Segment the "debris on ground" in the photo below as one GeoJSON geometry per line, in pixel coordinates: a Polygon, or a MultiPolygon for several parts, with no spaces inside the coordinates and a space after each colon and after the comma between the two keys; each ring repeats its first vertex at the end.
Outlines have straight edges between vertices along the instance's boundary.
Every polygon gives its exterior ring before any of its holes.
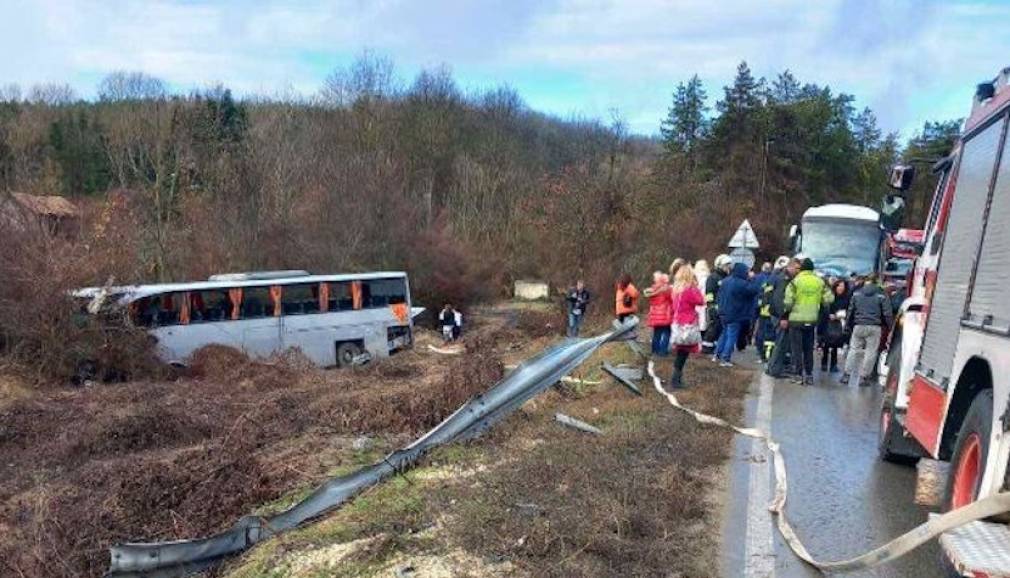
{"type": "Polygon", "coordinates": [[[562,413],[556,413],[554,418],[558,423],[577,430],[598,435],[602,435],[602,430],[580,420],[573,418],[562,413]]]}

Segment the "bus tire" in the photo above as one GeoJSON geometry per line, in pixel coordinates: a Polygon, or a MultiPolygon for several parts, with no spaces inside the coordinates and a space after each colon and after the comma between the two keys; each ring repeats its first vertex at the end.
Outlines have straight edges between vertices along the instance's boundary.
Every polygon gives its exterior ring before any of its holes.
{"type": "Polygon", "coordinates": [[[354,360],[362,351],[358,344],[351,342],[343,342],[337,344],[336,351],[336,358],[338,367],[349,367],[353,365],[354,360]]]}
{"type": "Polygon", "coordinates": [[[971,404],[957,436],[953,454],[951,458],[951,471],[947,481],[944,502],[944,511],[949,511],[968,504],[976,500],[980,484],[985,471],[990,439],[993,414],[993,390],[983,390],[976,395],[971,404]]]}

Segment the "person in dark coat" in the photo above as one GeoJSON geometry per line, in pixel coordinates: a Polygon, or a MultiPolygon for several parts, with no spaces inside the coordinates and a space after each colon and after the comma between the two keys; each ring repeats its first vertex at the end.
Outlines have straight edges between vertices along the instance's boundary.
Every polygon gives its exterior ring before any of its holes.
{"type": "Polygon", "coordinates": [[[839,314],[847,310],[850,299],[848,285],[844,279],[838,279],[833,283],[834,300],[822,313],[822,323],[818,330],[822,349],[821,370],[835,373],[839,372],[838,361],[838,350],[846,344],[846,335],[843,325],[844,314],[839,314]]]}
{"type": "Polygon", "coordinates": [[[798,259],[792,258],[786,265],[776,279],[773,288],[771,299],[771,313],[775,323],[775,341],[771,351],[766,369],[768,375],[775,378],[784,378],[788,372],[787,365],[790,352],[790,344],[787,337],[788,329],[787,313],[784,302],[786,288],[790,282],[800,271],[801,263],[798,259]]]}
{"type": "Polygon", "coordinates": [[[875,275],[870,275],[861,288],[852,294],[848,308],[847,321],[852,329],[849,350],[847,355],[845,373],[840,381],[844,384],[848,383],[852,374],[858,372],[860,386],[870,386],[870,376],[875,369],[879,353],[879,345],[884,328],[889,328],[894,320],[890,301],[877,284],[875,275]]]}
{"type": "Polygon", "coordinates": [[[723,330],[716,347],[716,355],[717,359],[723,367],[732,367],[731,357],[740,333],[744,327],[753,317],[754,298],[762,291],[760,285],[749,279],[749,269],[744,263],[737,263],[733,266],[731,275],[724,279],[719,289],[718,300],[719,318],[723,326],[723,330]]]}
{"type": "Polygon", "coordinates": [[[704,296],[706,304],[706,328],[703,336],[702,351],[706,353],[716,353],[716,343],[720,336],[723,329],[718,312],[718,298],[720,286],[730,272],[732,264],[728,255],[723,254],[716,257],[714,262],[715,270],[707,278],[704,289],[704,296]]]}
{"type": "Polygon", "coordinates": [[[566,301],[568,305],[568,322],[567,333],[568,337],[578,337],[579,333],[590,299],[590,294],[582,280],[578,280],[575,286],[570,288],[566,294],[566,301]]]}

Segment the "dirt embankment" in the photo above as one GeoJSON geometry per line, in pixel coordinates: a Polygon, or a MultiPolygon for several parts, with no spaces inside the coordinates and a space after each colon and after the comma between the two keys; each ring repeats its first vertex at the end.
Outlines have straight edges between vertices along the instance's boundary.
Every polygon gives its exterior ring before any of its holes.
{"type": "MultiPolygon", "coordinates": [[[[325,519],[260,545],[242,558],[229,562],[222,571],[227,578],[399,577],[508,577],[631,576],[702,578],[717,573],[719,508],[712,506],[712,489],[718,486],[730,448],[730,433],[702,425],[672,408],[646,386],[644,397],[636,397],[598,372],[599,362],[637,361],[621,343],[606,346],[579,370],[591,384],[566,384],[542,394],[480,440],[450,446],[435,452],[417,469],[370,490],[325,519]],[[601,428],[605,434],[598,436],[567,429],[554,422],[555,412],[562,412],[601,428]]],[[[679,396],[685,404],[732,421],[740,420],[743,399],[751,378],[747,370],[724,370],[699,357],[688,364],[687,378],[693,387],[679,396]]],[[[522,359],[543,345],[535,338],[527,347],[508,353],[522,359]]],[[[671,373],[669,361],[659,362],[660,376],[671,373]]]]}
{"type": "Polygon", "coordinates": [[[267,363],[253,362],[226,348],[209,348],[193,359],[191,375],[173,381],[111,384],[22,395],[0,406],[0,575],[42,577],[100,576],[108,566],[107,547],[118,542],[191,538],[222,530],[256,507],[333,474],[334,465],[365,463],[437,424],[473,394],[485,390],[501,377],[503,369],[493,344],[501,338],[517,337],[499,320],[475,324],[465,341],[468,354],[444,358],[415,349],[366,367],[349,370],[318,370],[292,354],[267,363]],[[352,443],[362,436],[369,436],[367,443],[352,443]]]}

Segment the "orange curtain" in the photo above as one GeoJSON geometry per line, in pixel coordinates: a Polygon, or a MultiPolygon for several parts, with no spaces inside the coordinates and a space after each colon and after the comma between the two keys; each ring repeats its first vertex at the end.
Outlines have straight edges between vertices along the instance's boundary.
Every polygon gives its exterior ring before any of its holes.
{"type": "Polygon", "coordinates": [[[243,292],[241,288],[232,288],[227,291],[232,305],[231,319],[235,320],[239,319],[243,292]]]}
{"type": "Polygon", "coordinates": [[[182,293],[182,301],[181,303],[179,320],[181,324],[185,325],[190,323],[190,310],[191,312],[190,295],[189,291],[182,293]]]}
{"type": "Polygon", "coordinates": [[[270,292],[271,300],[273,301],[274,311],[273,315],[278,318],[281,314],[281,309],[282,287],[278,285],[270,286],[270,292]]]}
{"type": "Polygon", "coordinates": [[[354,309],[358,310],[362,308],[363,301],[362,290],[362,281],[353,281],[351,284],[352,300],[354,309]]]}
{"type": "Polygon", "coordinates": [[[329,290],[329,283],[321,283],[319,290],[319,308],[320,312],[328,312],[329,290]]]}

